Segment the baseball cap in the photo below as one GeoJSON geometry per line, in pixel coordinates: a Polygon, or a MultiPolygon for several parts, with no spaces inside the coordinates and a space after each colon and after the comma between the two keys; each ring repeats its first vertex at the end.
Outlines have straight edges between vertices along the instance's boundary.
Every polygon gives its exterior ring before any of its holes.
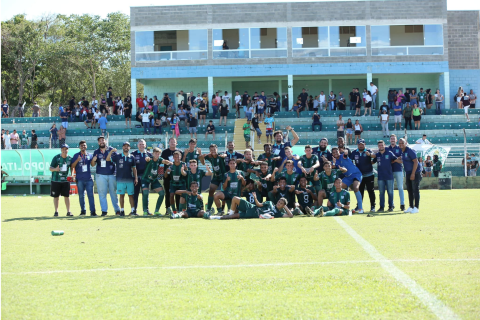
{"type": "Polygon", "coordinates": [[[69,148],[68,144],[63,144],[61,147],[61,149],[65,148],[69,149],[69,148]]]}
{"type": "Polygon", "coordinates": [[[126,141],[123,143],[123,147],[125,145],[129,145],[130,147],[130,143],[127,141],[126,141]]]}
{"type": "Polygon", "coordinates": [[[365,140],[363,139],[359,139],[357,144],[365,144],[365,140]]]}

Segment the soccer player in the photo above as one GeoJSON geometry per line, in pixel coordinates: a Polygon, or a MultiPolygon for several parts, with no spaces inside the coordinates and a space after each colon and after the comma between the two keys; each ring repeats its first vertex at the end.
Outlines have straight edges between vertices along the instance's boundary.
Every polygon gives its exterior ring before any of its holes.
{"type": "Polygon", "coordinates": [[[259,179],[258,183],[263,197],[268,197],[268,192],[273,189],[273,183],[271,179],[272,174],[268,172],[268,166],[267,162],[260,162],[260,169],[256,169],[251,173],[254,173],[259,179]]]}
{"type": "Polygon", "coordinates": [[[403,138],[399,140],[399,146],[402,151],[402,160],[405,172],[406,182],[409,198],[409,208],[403,212],[408,213],[419,213],[419,207],[420,195],[419,186],[422,178],[419,164],[416,156],[416,152],[412,149],[408,147],[406,142],[403,138]]]}
{"type": "MultiPolygon", "coordinates": [[[[144,173],[148,161],[150,161],[153,156],[152,153],[146,150],[146,143],[144,139],[139,139],[137,145],[138,150],[134,151],[132,154],[135,159],[135,164],[137,172],[137,175],[140,181],[144,173]]],[[[139,195],[141,191],[141,181],[134,186],[134,212],[136,215],[137,211],[138,201],[139,195]]]]}
{"type": "Polygon", "coordinates": [[[317,192],[318,206],[323,206],[323,199],[330,199],[330,195],[335,189],[335,184],[334,186],[335,180],[339,177],[341,173],[345,173],[348,169],[341,167],[338,169],[333,169],[330,161],[326,161],[324,164],[324,171],[317,177],[319,178],[317,186],[317,192]]]}
{"type": "Polygon", "coordinates": [[[393,211],[393,197],[394,184],[393,169],[392,164],[395,162],[401,162],[393,153],[385,148],[385,144],[383,140],[379,140],[377,146],[378,144],[378,152],[372,155],[372,158],[375,158],[377,162],[378,182],[379,193],[380,199],[380,207],[378,212],[384,212],[385,198],[385,187],[387,188],[388,200],[388,206],[389,204],[388,213],[393,211]]]}
{"type": "Polygon", "coordinates": [[[327,207],[321,206],[313,212],[310,208],[307,208],[307,215],[317,217],[343,215],[351,215],[350,206],[350,195],[348,191],[342,188],[343,183],[341,178],[336,178],[335,183],[335,189],[330,194],[328,202],[327,207]]]}
{"type": "Polygon", "coordinates": [[[295,207],[295,185],[287,185],[287,179],[284,176],[280,177],[278,181],[278,185],[274,186],[272,191],[269,192],[269,200],[275,203],[281,198],[284,198],[288,201],[287,205],[292,211],[295,207]]]}
{"type": "Polygon", "coordinates": [[[320,164],[317,156],[313,154],[312,153],[312,149],[310,145],[306,145],[305,148],[305,155],[302,155],[298,163],[298,167],[302,172],[305,177],[306,177],[307,181],[313,185],[313,180],[316,170],[320,164]]]}
{"type": "Polygon", "coordinates": [[[226,156],[224,159],[225,163],[225,168],[227,168],[229,164],[229,160],[233,158],[233,159],[237,160],[237,163],[239,163],[238,159],[243,159],[244,157],[244,155],[240,153],[235,151],[235,145],[233,141],[229,141],[228,143],[227,141],[227,151],[223,153],[227,155],[226,156]]]}
{"type": "Polygon", "coordinates": [[[155,209],[155,215],[160,215],[160,207],[163,202],[165,194],[164,190],[162,186],[158,180],[159,176],[159,168],[161,164],[168,165],[172,165],[173,163],[160,157],[160,152],[161,152],[159,148],[153,148],[153,157],[148,163],[141,181],[142,186],[143,214],[145,216],[151,215],[148,210],[148,198],[150,187],[159,195],[157,201],[155,209]]]}
{"type": "Polygon", "coordinates": [[[317,200],[314,193],[307,184],[307,180],[305,176],[300,177],[298,186],[295,189],[295,193],[297,196],[297,203],[295,204],[295,208],[293,212],[295,215],[299,215],[306,214],[308,215],[311,210],[307,211],[306,207],[311,208],[313,202],[317,200]]]}
{"type": "Polygon", "coordinates": [[[259,161],[255,161],[253,158],[253,153],[251,149],[246,149],[244,152],[244,158],[242,159],[237,159],[237,169],[243,172],[244,177],[248,178],[253,170],[254,170],[254,167],[259,165],[259,161]]]}
{"type": "Polygon", "coordinates": [[[359,191],[359,186],[362,179],[362,175],[360,171],[353,163],[348,157],[349,153],[345,148],[345,150],[334,147],[333,149],[332,147],[333,164],[339,167],[343,167],[347,169],[345,176],[342,181],[342,188],[346,189],[351,186],[355,194],[357,200],[357,204],[358,212],[355,212],[360,214],[364,213],[362,202],[362,197],[359,191]],[[340,153],[341,150],[342,156],[340,153]]]}
{"type": "Polygon", "coordinates": [[[72,158],[72,166],[71,164],[72,172],[74,168],[76,173],[75,179],[77,184],[78,190],[79,199],[81,210],[80,216],[86,215],[85,194],[85,190],[88,198],[91,216],[97,216],[95,206],[93,186],[93,180],[91,175],[90,166],[90,162],[93,156],[87,152],[87,146],[86,141],[82,140],[79,143],[80,152],[76,153],[72,158]]]}
{"type": "Polygon", "coordinates": [[[52,160],[50,166],[50,171],[52,172],[51,185],[51,195],[54,199],[54,208],[55,210],[54,217],[58,217],[59,197],[63,195],[67,211],[67,216],[74,216],[70,211],[70,202],[69,198],[70,188],[70,183],[67,179],[69,171],[71,168],[72,158],[68,156],[68,152],[69,146],[65,144],[61,146],[61,153],[55,156],[52,160]]]}
{"type": "Polygon", "coordinates": [[[227,215],[221,216],[212,216],[207,213],[203,215],[205,219],[243,219],[258,218],[262,219],[283,218],[290,218],[294,216],[290,211],[287,206],[287,199],[282,198],[278,201],[276,205],[269,201],[262,203],[258,202],[255,195],[255,204],[252,204],[245,200],[238,197],[233,197],[231,208],[227,215]]]}
{"type": "Polygon", "coordinates": [[[285,157],[279,167],[279,171],[281,172],[285,170],[285,166],[287,161],[290,160],[293,162],[294,170],[296,172],[300,174],[302,174],[302,172],[298,166],[298,161],[299,163],[300,157],[297,155],[292,153],[292,151],[290,147],[286,147],[284,151],[285,151],[285,157]]]}
{"type": "Polygon", "coordinates": [[[135,157],[129,153],[130,149],[130,143],[125,141],[122,148],[124,153],[116,153],[117,149],[112,149],[109,153],[106,160],[114,162],[116,164],[116,168],[117,194],[120,195],[120,216],[125,216],[124,205],[125,191],[128,195],[131,208],[131,215],[138,215],[135,213],[134,198],[134,187],[138,182],[138,178],[136,168],[135,157]],[[115,153],[113,157],[111,153],[115,153]]]}
{"type": "MultiPolygon", "coordinates": [[[[229,171],[225,173],[224,181],[222,186],[224,191],[217,191],[214,196],[214,200],[217,207],[217,215],[222,216],[224,213],[220,200],[230,202],[235,196],[240,197],[241,195],[242,188],[246,185],[246,181],[241,171],[237,170],[236,165],[236,159],[231,158],[229,162],[229,171]]],[[[210,214],[213,215],[214,211],[213,206],[210,210],[210,214]]]]}
{"type": "MultiPolygon", "coordinates": [[[[198,164],[199,159],[200,161],[200,156],[202,153],[201,148],[197,148],[197,140],[192,138],[189,142],[189,148],[185,149],[185,152],[184,152],[182,161],[186,163],[190,163],[190,160],[196,160],[198,164]]],[[[188,188],[189,184],[187,184],[188,188]]],[[[201,163],[204,164],[204,162],[201,163]]]]}
{"type": "Polygon", "coordinates": [[[170,206],[166,208],[167,215],[171,215],[176,210],[175,195],[177,190],[186,190],[186,186],[185,177],[187,176],[186,169],[186,164],[181,161],[181,154],[178,150],[173,153],[174,162],[166,171],[166,176],[170,177],[171,182],[170,183],[170,206]],[[173,212],[172,210],[173,206],[173,212]]]}
{"type": "Polygon", "coordinates": [[[242,192],[242,196],[245,197],[248,202],[252,204],[255,204],[255,199],[253,194],[255,193],[255,194],[258,200],[259,198],[261,203],[263,199],[262,197],[261,186],[259,187],[258,188],[254,180],[250,179],[246,179],[246,185],[243,189],[242,192]]]}
{"type": "Polygon", "coordinates": [[[218,148],[216,144],[211,144],[209,148],[210,152],[209,154],[203,154],[199,157],[200,161],[208,160],[211,164],[213,169],[213,175],[210,183],[207,207],[207,211],[211,209],[214,199],[214,194],[220,184],[223,183],[223,178],[226,171],[224,159],[227,156],[224,154],[222,155],[218,154],[218,148]]]}
{"type": "MultiPolygon", "coordinates": [[[[283,143],[283,134],[281,130],[275,132],[273,136],[275,141],[275,142],[272,148],[272,152],[275,156],[275,157],[279,156],[281,158],[279,159],[284,159],[285,157],[285,149],[286,147],[290,147],[290,148],[294,146],[298,143],[299,139],[299,137],[295,131],[290,127],[292,126],[288,126],[286,127],[287,133],[291,132],[293,136],[293,138],[290,142],[283,143]]],[[[282,160],[279,160],[278,160],[276,164],[277,167],[281,166],[282,160]]]]}
{"type": "Polygon", "coordinates": [[[372,150],[365,148],[365,139],[358,139],[358,148],[350,153],[350,158],[362,174],[362,178],[359,189],[362,198],[363,200],[365,187],[366,187],[368,193],[371,206],[371,212],[375,212],[375,205],[376,200],[374,184],[375,177],[374,176],[372,162],[373,154],[372,150]]]}
{"type": "MultiPolygon", "coordinates": [[[[179,190],[175,191],[175,193],[182,196],[181,201],[187,204],[187,209],[182,211],[179,213],[170,215],[170,219],[189,218],[197,217],[202,218],[205,212],[203,211],[204,206],[203,197],[199,191],[199,185],[197,181],[191,181],[190,186],[189,184],[190,191],[186,190],[179,190]]],[[[190,161],[195,161],[194,159],[190,161]]]]}
{"type": "MultiPolygon", "coordinates": [[[[400,208],[403,212],[405,209],[403,182],[404,177],[403,176],[403,167],[402,163],[396,162],[392,164],[392,166],[394,179],[396,180],[397,187],[400,199],[400,208]]],[[[393,133],[390,137],[390,145],[386,149],[394,154],[397,158],[401,158],[402,152],[400,148],[397,144],[397,137],[393,133]]]]}
{"type": "Polygon", "coordinates": [[[324,169],[324,162],[328,161],[332,162],[332,153],[327,149],[328,143],[328,139],[326,138],[322,138],[319,142],[319,147],[316,147],[312,149],[312,153],[316,155],[317,156],[320,163],[318,168],[317,169],[318,173],[320,174],[324,169]]]}
{"type": "Polygon", "coordinates": [[[285,165],[286,167],[286,172],[285,170],[281,172],[279,168],[275,168],[271,178],[272,183],[273,182],[281,180],[279,179],[285,176],[287,185],[292,185],[297,186],[300,178],[302,175],[298,173],[294,170],[294,162],[291,160],[287,160],[285,165]]]}
{"type": "Polygon", "coordinates": [[[264,144],[264,150],[265,152],[259,155],[258,160],[258,161],[262,161],[267,162],[268,166],[268,171],[269,173],[273,172],[273,168],[276,167],[276,161],[282,160],[280,156],[276,156],[272,154],[272,145],[269,143],[266,144],[264,144]]]}

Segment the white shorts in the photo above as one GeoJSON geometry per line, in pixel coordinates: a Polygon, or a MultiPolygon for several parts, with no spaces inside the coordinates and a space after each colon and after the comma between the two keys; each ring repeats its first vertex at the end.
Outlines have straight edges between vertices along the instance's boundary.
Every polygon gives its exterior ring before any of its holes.
{"type": "Polygon", "coordinates": [[[394,116],[395,122],[396,123],[401,123],[402,117],[402,115],[396,115],[394,116]]]}
{"type": "Polygon", "coordinates": [[[465,106],[464,108],[465,114],[468,114],[469,106],[465,106]]]}
{"type": "Polygon", "coordinates": [[[460,102],[461,101],[461,97],[457,97],[457,102],[460,102]]]}

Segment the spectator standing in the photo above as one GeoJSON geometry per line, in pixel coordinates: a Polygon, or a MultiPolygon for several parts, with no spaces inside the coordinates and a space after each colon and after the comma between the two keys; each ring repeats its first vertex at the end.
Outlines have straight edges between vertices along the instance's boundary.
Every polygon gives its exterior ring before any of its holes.
{"type": "Polygon", "coordinates": [[[174,136],[178,137],[177,131],[178,127],[179,119],[176,114],[175,112],[169,119],[170,123],[170,127],[172,131],[172,136],[174,136]]]}
{"type": "Polygon", "coordinates": [[[119,115],[123,115],[124,113],[124,107],[123,102],[121,98],[122,97],[117,97],[117,100],[115,104],[116,109],[114,110],[115,114],[119,115]]]}
{"type": "Polygon", "coordinates": [[[460,86],[457,91],[456,97],[457,104],[457,108],[459,109],[463,109],[462,97],[464,96],[464,92],[462,87],[460,86]]]}
{"type": "Polygon", "coordinates": [[[219,107],[219,106],[221,102],[221,97],[219,96],[219,92],[216,92],[214,97],[212,97],[212,105],[213,117],[215,120],[219,107]]]}
{"type": "Polygon", "coordinates": [[[22,104],[20,102],[17,106],[17,107],[15,111],[19,112],[18,113],[19,118],[20,117],[24,117],[24,108],[22,104]]]}
{"type": "Polygon", "coordinates": [[[346,105],[345,98],[343,96],[342,92],[339,92],[338,101],[338,108],[336,109],[341,110],[346,110],[346,105]]]}
{"type": "Polygon", "coordinates": [[[397,130],[397,122],[399,125],[399,130],[401,130],[402,110],[402,106],[396,100],[394,107],[393,106],[394,114],[394,118],[395,122],[394,127],[395,125],[395,130],[397,130]]]}
{"type": "MultiPolygon", "coordinates": [[[[355,131],[355,144],[357,144],[357,139],[360,140],[361,138],[361,133],[363,132],[363,128],[361,124],[360,125],[359,120],[356,120],[355,123],[354,127],[355,131]]],[[[363,138],[362,140],[364,140],[363,138]]]]}
{"type": "Polygon", "coordinates": [[[240,118],[240,107],[242,102],[242,98],[239,93],[239,91],[236,91],[235,100],[236,117],[236,118],[240,118]]]}
{"type": "Polygon", "coordinates": [[[396,95],[393,90],[389,90],[388,97],[388,103],[389,109],[394,109],[395,104],[397,100],[396,95]]]}
{"type": "Polygon", "coordinates": [[[57,136],[58,129],[56,128],[56,124],[53,124],[51,128],[49,129],[50,135],[51,147],[56,148],[57,148],[58,144],[57,145],[58,138],[58,134],[57,136]]]}
{"type": "Polygon", "coordinates": [[[8,150],[12,149],[11,142],[11,136],[9,130],[6,130],[6,134],[5,132],[4,137],[5,149],[8,150]]]}
{"type": "Polygon", "coordinates": [[[365,103],[368,90],[365,88],[364,89],[362,94],[362,98],[363,104],[365,107],[365,103]]]}
{"type": "MultiPolygon", "coordinates": [[[[405,107],[403,111],[403,116],[405,120],[405,128],[406,130],[408,125],[410,128],[411,131],[412,129],[413,110],[409,103],[405,103],[405,107]]],[[[398,100],[397,101],[398,103],[398,100]]]]}
{"type": "Polygon", "coordinates": [[[91,105],[92,113],[96,111],[98,108],[98,99],[97,101],[95,96],[92,96],[92,97],[91,105]]]}
{"type": "Polygon", "coordinates": [[[406,102],[406,97],[403,93],[400,89],[397,95],[397,100],[402,106],[403,107],[407,101],[406,102]]]}
{"type": "Polygon", "coordinates": [[[102,115],[102,111],[101,113],[100,110],[96,110],[98,111],[95,111],[94,116],[93,128],[96,129],[96,126],[102,115]]]}
{"type": "Polygon", "coordinates": [[[325,111],[327,110],[326,101],[326,97],[323,91],[321,91],[321,92],[318,99],[319,99],[319,106],[320,110],[324,110],[325,111]]]}
{"type": "Polygon", "coordinates": [[[104,95],[102,94],[101,94],[99,110],[100,112],[100,114],[106,112],[106,108],[107,102],[104,95]]]}
{"type": "Polygon", "coordinates": [[[476,105],[476,98],[477,98],[475,94],[474,93],[473,89],[471,89],[469,94],[470,102],[470,108],[475,109],[476,105]]]}
{"type": "Polygon", "coordinates": [[[13,150],[14,149],[19,149],[18,143],[19,139],[19,134],[18,136],[17,132],[15,128],[10,136],[10,142],[13,150]]]}
{"type": "Polygon", "coordinates": [[[382,133],[384,138],[389,136],[388,121],[389,123],[389,115],[386,110],[382,110],[382,114],[380,116],[380,120],[382,128],[382,133]]]}
{"type": "Polygon", "coordinates": [[[346,126],[345,125],[346,132],[347,144],[352,144],[353,142],[353,124],[351,120],[351,118],[350,117],[347,121],[346,126]]]}
{"type": "Polygon", "coordinates": [[[339,118],[336,123],[337,127],[337,138],[344,137],[344,126],[345,124],[342,118],[342,116],[340,113],[339,118]]]}
{"type": "Polygon", "coordinates": [[[184,99],[185,99],[183,90],[181,90],[176,94],[177,102],[177,106],[183,105],[184,99]]]}
{"type": "Polygon", "coordinates": [[[432,170],[433,162],[430,155],[428,155],[426,161],[425,159],[424,164],[425,176],[427,177],[431,177],[432,174],[432,170]]]}
{"type": "MultiPolygon", "coordinates": [[[[371,116],[372,110],[373,97],[371,95],[370,91],[367,91],[366,95],[365,96],[365,105],[364,118],[366,115],[368,111],[370,116],[371,116]]],[[[360,114],[360,109],[359,111],[359,116],[360,114]]]]}
{"type": "Polygon", "coordinates": [[[476,157],[475,153],[473,153],[469,156],[471,156],[470,176],[476,176],[477,170],[479,166],[479,162],[477,157],[476,157]]]}
{"type": "Polygon", "coordinates": [[[439,175],[439,173],[442,169],[442,164],[440,160],[439,159],[438,155],[434,155],[433,160],[433,172],[435,177],[438,177],[439,175]]]}
{"type": "Polygon", "coordinates": [[[91,216],[97,216],[96,214],[94,197],[93,182],[90,168],[91,166],[91,161],[93,156],[87,152],[87,146],[86,141],[81,140],[79,143],[80,152],[76,153],[72,158],[72,163],[71,168],[75,170],[76,175],[75,178],[78,190],[79,199],[81,211],[80,215],[86,215],[85,192],[86,191],[88,199],[90,211],[91,216]]]}
{"type": "Polygon", "coordinates": [[[31,132],[32,136],[31,143],[31,149],[38,149],[38,137],[35,131],[35,130],[32,129],[31,132]]]}
{"type": "MultiPolygon", "coordinates": [[[[204,101],[203,100],[200,104],[198,109],[199,109],[198,113],[199,119],[199,126],[202,122],[203,119],[203,123],[202,127],[205,127],[206,121],[206,113],[207,113],[206,109],[206,105],[204,101]]],[[[168,201],[167,199],[166,201],[168,201]]]]}
{"type": "Polygon", "coordinates": [[[60,146],[64,144],[65,144],[66,140],[66,130],[62,125],[58,131],[58,137],[60,146]]]}
{"type": "Polygon", "coordinates": [[[399,146],[402,151],[402,162],[404,167],[407,187],[409,198],[409,208],[403,212],[407,213],[418,213],[419,211],[420,192],[419,189],[420,182],[422,178],[418,161],[415,151],[407,146],[405,139],[399,139],[399,146]]]}
{"type": "Polygon", "coordinates": [[[124,106],[124,112],[126,129],[128,129],[128,128],[130,124],[130,128],[132,128],[131,121],[132,108],[131,97],[129,96],[128,95],[126,99],[125,97],[124,106]]]}
{"type": "Polygon", "coordinates": [[[435,101],[437,114],[440,114],[441,112],[441,108],[444,98],[445,97],[441,94],[439,89],[437,89],[436,92],[435,97],[435,101]]]}
{"type": "Polygon", "coordinates": [[[136,100],[137,108],[141,112],[143,112],[143,110],[145,107],[143,100],[143,97],[142,99],[140,92],[137,96],[136,100]]]}
{"type": "Polygon", "coordinates": [[[249,106],[247,108],[246,116],[248,121],[251,121],[253,114],[254,114],[255,108],[253,104],[254,104],[253,102],[249,102],[249,106]]]}
{"type": "Polygon", "coordinates": [[[195,117],[194,114],[190,113],[189,115],[189,119],[188,123],[189,127],[189,131],[191,139],[193,138],[193,135],[195,135],[195,139],[197,139],[197,127],[198,121],[195,117]]]}
{"type": "Polygon", "coordinates": [[[423,110],[417,107],[419,106],[415,103],[416,104],[413,104],[412,116],[414,121],[414,126],[415,130],[419,130],[420,129],[421,121],[421,116],[423,112],[423,110]]]}
{"type": "Polygon", "coordinates": [[[223,98],[219,106],[220,110],[220,114],[219,125],[220,127],[222,123],[222,119],[224,122],[224,126],[226,127],[228,112],[229,114],[229,107],[224,99],[223,98]]]}
{"type": "Polygon", "coordinates": [[[373,109],[376,109],[376,100],[378,92],[378,87],[372,82],[370,82],[370,90],[369,90],[371,94],[372,100],[372,105],[373,109]]]}
{"type": "Polygon", "coordinates": [[[357,100],[356,89],[354,88],[353,87],[352,92],[349,93],[350,106],[350,110],[356,110],[357,100]]]}
{"type": "Polygon", "coordinates": [[[251,141],[250,134],[251,130],[250,119],[247,119],[247,122],[243,125],[242,129],[243,129],[244,138],[246,147],[245,147],[246,149],[250,148],[250,139],[251,141]]]}
{"type": "Polygon", "coordinates": [[[313,122],[312,123],[312,132],[315,132],[315,126],[319,126],[319,131],[322,131],[322,122],[320,121],[321,117],[318,113],[318,108],[314,113],[312,117],[313,122]]]}
{"type": "Polygon", "coordinates": [[[305,89],[306,88],[302,88],[302,93],[299,94],[299,98],[302,108],[305,110],[307,106],[306,104],[308,99],[308,94],[305,89]]]}
{"type": "Polygon", "coordinates": [[[144,130],[144,134],[149,135],[150,133],[150,129],[149,131],[150,125],[150,114],[147,108],[144,108],[142,115],[141,113],[142,125],[144,130]]]}
{"type": "Polygon", "coordinates": [[[228,93],[228,91],[225,91],[223,96],[221,97],[224,101],[227,106],[227,110],[230,110],[231,100],[232,97],[231,94],[228,93]]]}
{"type": "Polygon", "coordinates": [[[263,100],[261,98],[257,100],[257,113],[256,113],[259,120],[261,122],[263,121],[264,117],[265,106],[266,106],[263,100]]]}
{"type": "Polygon", "coordinates": [[[5,129],[2,129],[1,132],[1,149],[5,149],[5,129]]]}
{"type": "Polygon", "coordinates": [[[60,114],[61,121],[62,125],[63,128],[68,129],[68,114],[64,109],[60,114]]]}
{"type": "Polygon", "coordinates": [[[431,93],[431,89],[427,89],[426,92],[425,101],[426,107],[427,109],[431,109],[432,105],[433,105],[432,98],[433,98],[431,93]]]}
{"type": "Polygon", "coordinates": [[[28,135],[25,130],[23,130],[21,134],[19,136],[21,145],[21,149],[28,149],[29,139],[28,135]]]}
{"type": "Polygon", "coordinates": [[[471,122],[470,121],[468,113],[470,106],[470,99],[469,97],[465,92],[464,95],[462,99],[463,107],[464,109],[464,113],[467,119],[467,122],[471,122]]]}
{"type": "Polygon", "coordinates": [[[32,117],[40,117],[40,106],[36,103],[38,102],[34,102],[34,104],[32,108],[32,117]]]}
{"type": "Polygon", "coordinates": [[[330,110],[335,110],[336,106],[336,100],[337,102],[336,95],[332,92],[334,91],[331,91],[329,96],[329,100],[330,110]]]}
{"type": "Polygon", "coordinates": [[[9,116],[9,106],[6,99],[2,102],[4,103],[1,105],[2,114],[2,118],[8,118],[9,116]]]}
{"type": "Polygon", "coordinates": [[[244,91],[244,94],[242,96],[241,104],[243,107],[244,112],[245,116],[246,119],[247,117],[247,109],[249,106],[249,100],[250,96],[249,96],[247,91],[244,91]]]}
{"type": "Polygon", "coordinates": [[[419,105],[418,102],[418,96],[415,89],[412,89],[412,91],[410,95],[410,103],[411,105],[415,105],[415,104],[419,105]]]}
{"type": "Polygon", "coordinates": [[[109,87],[107,92],[106,95],[106,99],[108,107],[108,113],[111,115],[113,115],[113,107],[114,105],[113,100],[113,96],[112,87],[109,87]]]}
{"type": "Polygon", "coordinates": [[[266,133],[267,143],[268,143],[270,139],[270,143],[273,143],[273,134],[275,127],[275,120],[272,114],[267,114],[267,117],[264,122],[266,125],[266,133]]]}
{"type": "MultiPolygon", "coordinates": [[[[277,112],[278,107],[274,97],[271,97],[267,107],[266,114],[275,114],[273,113],[277,112]]],[[[318,105],[317,108],[318,110],[318,105]]]]}
{"type": "Polygon", "coordinates": [[[102,114],[101,118],[98,120],[99,126],[101,130],[101,134],[102,136],[106,136],[107,125],[108,121],[105,114],[102,114]]]}
{"type": "Polygon", "coordinates": [[[258,144],[261,144],[261,138],[262,132],[260,128],[259,127],[259,119],[257,115],[253,115],[253,117],[251,123],[253,127],[257,134],[258,142],[258,144]]]}
{"type": "Polygon", "coordinates": [[[411,96],[409,90],[410,89],[406,89],[404,94],[405,98],[405,102],[408,103],[406,102],[410,103],[410,104],[413,108],[413,104],[411,102],[411,96]]]}

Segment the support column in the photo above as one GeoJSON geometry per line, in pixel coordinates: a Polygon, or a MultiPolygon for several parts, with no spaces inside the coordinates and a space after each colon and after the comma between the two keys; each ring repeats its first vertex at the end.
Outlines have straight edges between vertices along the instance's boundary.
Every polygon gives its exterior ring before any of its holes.
{"type": "MultiPolygon", "coordinates": [[[[211,107],[211,98],[214,92],[213,81],[213,77],[208,77],[208,100],[211,107]]],[[[210,111],[210,108],[209,109],[210,111]]]]}
{"type": "MultiPolygon", "coordinates": [[[[443,75],[444,86],[443,90],[444,94],[444,105],[445,109],[450,109],[451,107],[450,87],[449,72],[444,72],[443,75]]],[[[442,88],[439,89],[442,90],[442,88]]]]}
{"type": "Polygon", "coordinates": [[[135,115],[137,110],[136,100],[137,96],[137,86],[136,79],[132,78],[131,79],[131,96],[132,102],[131,100],[132,106],[132,115],[135,115]]]}
{"type": "Polygon", "coordinates": [[[293,101],[294,99],[293,94],[294,96],[293,89],[293,75],[288,75],[288,101],[289,105],[288,106],[288,110],[291,110],[293,106],[294,102],[293,101]]]}
{"type": "MultiPolygon", "coordinates": [[[[326,95],[326,101],[330,100],[329,99],[328,96],[329,96],[331,91],[333,91],[332,83],[332,79],[328,79],[328,88],[329,86],[328,93],[326,95]]],[[[331,108],[329,107],[326,109],[328,110],[331,108]]]]}
{"type": "Polygon", "coordinates": [[[366,88],[370,88],[370,81],[371,83],[373,79],[372,77],[372,73],[367,73],[367,79],[366,88]]]}
{"type": "Polygon", "coordinates": [[[278,93],[280,96],[281,98],[282,96],[282,80],[279,80],[278,83],[278,93]]]}

